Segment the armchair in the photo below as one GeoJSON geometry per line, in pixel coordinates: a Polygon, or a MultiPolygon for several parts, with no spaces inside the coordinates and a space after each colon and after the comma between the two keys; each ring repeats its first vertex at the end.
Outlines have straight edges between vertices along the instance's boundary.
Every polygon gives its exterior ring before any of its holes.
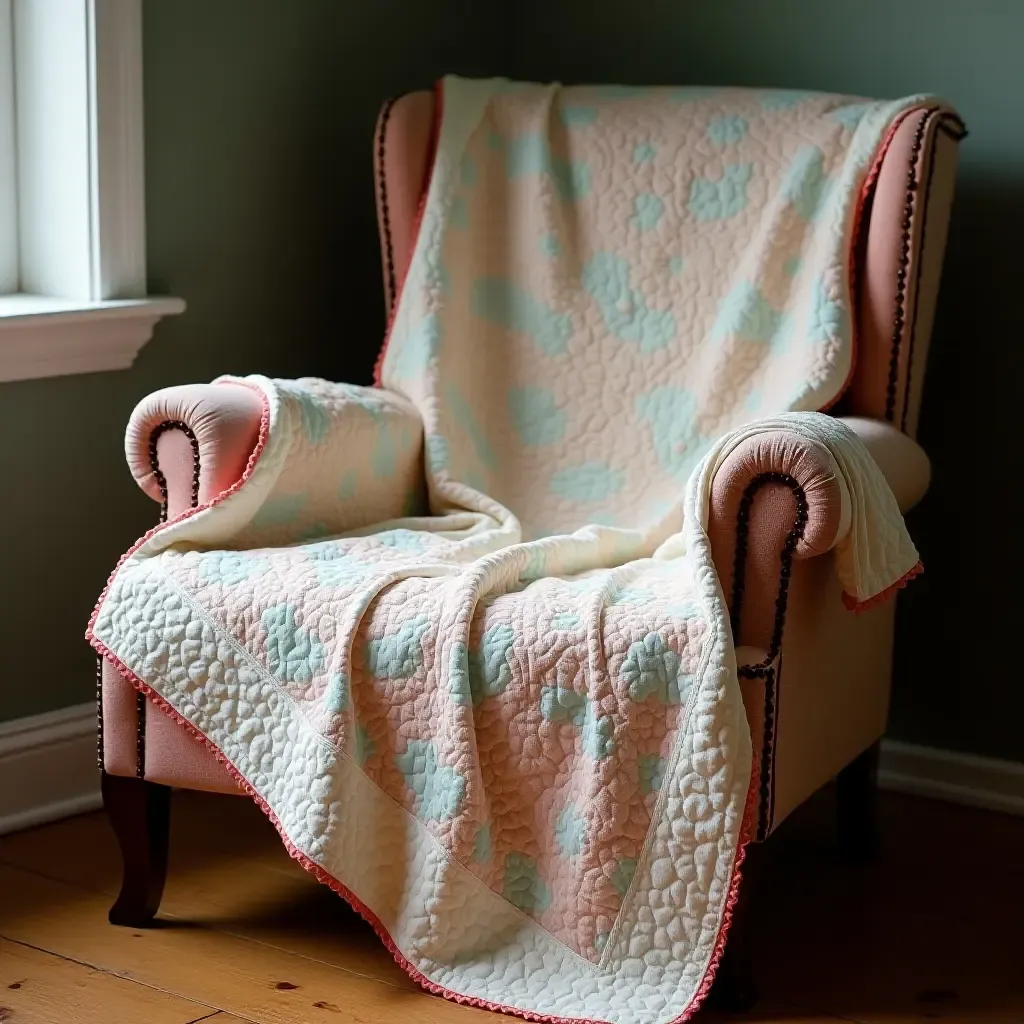
{"type": "MultiPolygon", "coordinates": [[[[739,649],[741,682],[759,773],[756,840],[765,840],[787,815],[827,781],[838,776],[840,841],[852,853],[868,853],[874,842],[872,791],[888,704],[894,617],[893,601],[852,614],[844,607],[833,563],[833,549],[850,525],[850,500],[825,449],[794,434],[777,430],[752,437],[729,457],[714,480],[708,529],[739,649]]],[[[923,497],[929,482],[929,459],[914,439],[952,195],[959,122],[941,113],[923,110],[905,118],[893,135],[860,215],[857,263],[858,359],[847,393],[833,412],[856,431],[877,461],[905,512],[923,497]]],[[[114,924],[144,925],[158,909],[166,863],[170,786],[241,794],[235,782],[204,746],[158,711],[107,663],[98,668],[99,756],[105,802],[125,856],[125,883],[109,917],[114,924]]],[[[237,384],[221,383],[163,389],[140,402],[127,428],[126,453],[133,476],[169,519],[208,501],[239,480],[261,437],[261,404],[253,392],[237,384]]],[[[430,93],[412,93],[383,107],[373,152],[386,303],[392,307],[411,256],[417,211],[427,176],[434,100],[430,93]]],[[[736,929],[723,970],[743,1002],[742,928],[736,929]]]]}

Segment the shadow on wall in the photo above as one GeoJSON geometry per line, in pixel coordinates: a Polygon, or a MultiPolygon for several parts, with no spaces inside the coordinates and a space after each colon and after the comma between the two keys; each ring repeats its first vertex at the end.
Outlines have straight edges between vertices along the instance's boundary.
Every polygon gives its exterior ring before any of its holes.
{"type": "Polygon", "coordinates": [[[1024,248],[1024,142],[1020,107],[1024,78],[1018,43],[1024,36],[1024,5],[1010,0],[865,0],[823,3],[818,0],[733,0],[729,3],[687,4],[672,0],[627,4],[617,0],[535,0],[523,7],[513,64],[517,76],[545,80],[725,85],[807,88],[885,98],[930,91],[951,101],[963,116],[971,133],[960,147],[960,169],[919,435],[933,462],[933,489],[909,522],[928,571],[901,597],[891,733],[913,742],[1024,761],[1024,695],[1003,654],[1021,619],[1020,544],[1011,532],[1014,483],[1017,389],[1022,373],[1020,335],[1024,248]]]}

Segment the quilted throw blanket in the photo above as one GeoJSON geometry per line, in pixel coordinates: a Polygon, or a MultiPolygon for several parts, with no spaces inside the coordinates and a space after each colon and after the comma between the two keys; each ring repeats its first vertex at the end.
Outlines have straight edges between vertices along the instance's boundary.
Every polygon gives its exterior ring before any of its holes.
{"type": "Polygon", "coordinates": [[[880,104],[808,93],[697,89],[578,88],[446,79],[434,163],[412,260],[373,389],[318,381],[222,380],[258,390],[266,406],[259,444],[241,481],[214,501],[150,532],[120,562],[90,624],[90,641],[148,696],[206,742],[272,818],[292,854],[367,916],[404,968],[432,992],[534,1019],[656,1024],[688,1018],[710,987],[739,883],[752,760],[727,611],[705,533],[711,479],[731,449],[752,432],[787,427],[825,444],[852,499],[853,518],[836,561],[848,593],[862,601],[898,582],[918,561],[886,482],[851,432],[819,412],[841,393],[852,366],[850,258],[858,201],[889,130],[918,100],[880,104]]]}

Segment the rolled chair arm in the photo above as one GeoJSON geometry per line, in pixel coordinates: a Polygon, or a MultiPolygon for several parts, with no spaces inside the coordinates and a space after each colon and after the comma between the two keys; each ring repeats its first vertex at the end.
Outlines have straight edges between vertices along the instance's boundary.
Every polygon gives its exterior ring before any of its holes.
{"type": "MultiPolygon", "coordinates": [[[[850,525],[850,497],[825,446],[788,431],[770,431],[749,438],[735,449],[722,464],[712,484],[708,530],[714,559],[730,609],[736,642],[777,653],[784,616],[786,584],[793,559],[811,558],[829,551],[844,536],[850,525]]],[[[927,455],[913,440],[885,422],[850,417],[842,421],[859,435],[885,476],[903,512],[925,495],[931,475],[927,455]]]]}
{"type": "Polygon", "coordinates": [[[244,385],[225,382],[171,387],[152,393],[135,407],[126,430],[125,447],[128,464],[137,483],[150,497],[165,504],[167,517],[172,518],[191,507],[209,501],[240,479],[259,438],[264,411],[262,398],[256,391],[244,385]]]}

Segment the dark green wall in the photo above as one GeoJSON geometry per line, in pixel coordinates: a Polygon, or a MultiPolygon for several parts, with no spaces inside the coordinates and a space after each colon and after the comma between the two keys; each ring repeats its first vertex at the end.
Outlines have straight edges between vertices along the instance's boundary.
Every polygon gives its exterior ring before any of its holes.
{"type": "Polygon", "coordinates": [[[935,481],[926,502],[908,518],[928,571],[904,594],[900,610],[891,734],[909,741],[1024,760],[1024,690],[1005,652],[1014,646],[1022,617],[1020,540],[1011,533],[1011,493],[1019,490],[1016,416],[1022,367],[1020,335],[1024,223],[1024,3],[1014,0],[726,0],[696,4],[677,0],[553,0],[533,5],[515,57],[517,75],[564,80],[800,87],[884,97],[935,92],[957,105],[971,132],[964,144],[919,438],[933,459],[935,481]]]}
{"type": "Polygon", "coordinates": [[[5,667],[0,684],[0,721],[90,699],[94,661],[82,636],[91,608],[119,555],[156,520],[156,506],[136,488],[125,465],[121,440],[134,404],[155,388],[232,373],[309,374],[366,382],[382,336],[383,316],[371,170],[372,134],[378,107],[387,96],[428,84],[449,68],[476,75],[499,69],[506,36],[485,22],[473,0],[162,0],[144,0],[144,37],[148,242],[151,289],[187,299],[187,314],[163,322],[130,371],[0,384],[0,479],[5,483],[0,515],[0,575],[6,594],[0,619],[0,643],[5,667]]]}

